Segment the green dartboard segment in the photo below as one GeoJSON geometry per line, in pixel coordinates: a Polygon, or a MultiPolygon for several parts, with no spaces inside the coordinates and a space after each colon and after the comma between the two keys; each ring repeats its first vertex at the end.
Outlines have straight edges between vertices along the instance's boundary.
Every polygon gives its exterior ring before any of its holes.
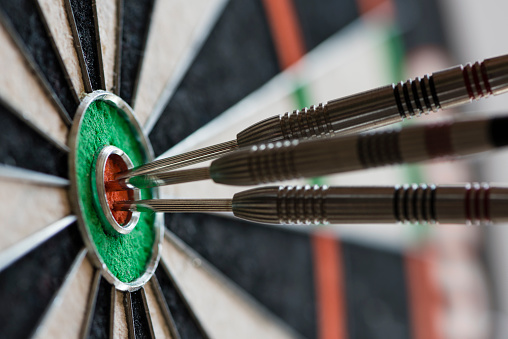
{"type": "MultiPolygon", "coordinates": [[[[135,228],[129,234],[117,236],[108,235],[105,231],[98,214],[94,208],[91,182],[94,156],[98,150],[107,145],[116,146],[125,152],[130,158],[135,166],[144,164],[148,158],[142,145],[139,141],[140,137],[122,111],[106,101],[96,100],[90,104],[84,113],[76,138],[75,151],[76,189],[81,208],[81,212],[84,223],[90,234],[91,240],[96,247],[97,253],[112,274],[119,280],[127,283],[133,281],[143,275],[149,262],[152,258],[152,249],[154,245],[156,229],[154,229],[155,213],[142,213],[139,221],[135,228]]],[[[140,199],[152,199],[150,190],[142,190],[140,199]]]]}

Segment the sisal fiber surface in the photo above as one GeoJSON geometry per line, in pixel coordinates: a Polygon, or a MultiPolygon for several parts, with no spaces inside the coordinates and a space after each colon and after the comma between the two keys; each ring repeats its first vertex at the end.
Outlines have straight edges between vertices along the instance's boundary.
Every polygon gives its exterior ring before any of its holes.
{"type": "MultiPolygon", "coordinates": [[[[99,149],[106,145],[112,145],[121,149],[128,155],[135,166],[143,164],[145,159],[142,146],[136,139],[136,133],[117,108],[103,101],[95,101],[89,107],[83,117],[77,140],[76,170],[77,174],[77,187],[82,206],[83,218],[99,255],[112,273],[122,282],[130,282],[144,274],[145,268],[151,257],[153,244],[155,237],[153,226],[155,217],[153,213],[142,213],[139,221],[135,228],[129,234],[116,237],[106,234],[93,205],[93,197],[91,183],[92,165],[94,156],[99,149]]],[[[141,190],[141,199],[151,199],[150,190],[141,190]]]]}

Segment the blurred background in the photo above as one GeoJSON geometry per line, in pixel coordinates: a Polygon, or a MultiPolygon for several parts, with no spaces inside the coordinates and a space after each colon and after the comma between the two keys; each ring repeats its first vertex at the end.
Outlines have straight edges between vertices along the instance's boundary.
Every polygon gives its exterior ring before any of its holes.
{"type": "MultiPolygon", "coordinates": [[[[459,64],[465,64],[508,53],[508,43],[504,34],[508,31],[508,2],[489,0],[371,0],[343,1],[341,11],[322,19],[348,22],[343,28],[317,46],[298,45],[298,32],[283,29],[293,26],[275,15],[279,2],[267,0],[263,2],[270,24],[282,73],[165,154],[167,156],[236,138],[236,132],[265,117],[318,103],[423,75],[459,64]]],[[[407,257],[424,258],[419,269],[408,271],[412,297],[423,303],[429,317],[422,322],[432,326],[418,330],[417,339],[460,338],[507,338],[508,327],[508,247],[503,243],[508,237],[508,225],[333,225],[327,226],[344,239],[405,252],[407,257]]],[[[453,161],[438,161],[421,165],[396,166],[318,178],[296,184],[362,185],[390,185],[418,183],[451,183],[474,182],[508,183],[508,174],[504,167],[508,162],[508,151],[499,151],[453,161]]],[[[426,123],[455,116],[496,115],[508,109],[508,94],[472,103],[459,108],[406,121],[401,125],[426,123]]],[[[246,187],[235,188],[202,183],[163,187],[163,195],[184,198],[207,198],[212,191],[215,198],[227,198],[246,187]]],[[[298,7],[313,10],[312,1],[294,0],[298,7]]],[[[382,308],[369,315],[373,322],[383,320],[382,308]]],[[[320,22],[301,22],[300,25],[320,25],[320,22]]]]}
{"type": "MultiPolygon", "coordinates": [[[[304,85],[311,101],[323,101],[405,79],[418,76],[461,63],[480,61],[486,58],[508,53],[508,44],[504,33],[508,31],[508,20],[504,17],[508,10],[508,2],[497,1],[451,0],[399,0],[385,1],[363,0],[358,3],[363,16],[360,21],[341,33],[329,47],[337,50],[344,62],[330,61],[330,69],[321,71],[328,76],[319,76],[315,72],[316,81],[304,85]]],[[[399,226],[356,225],[352,226],[334,226],[345,235],[363,241],[383,242],[407,246],[407,250],[428,253],[432,268],[432,280],[436,285],[434,321],[439,328],[429,333],[429,337],[464,338],[505,338],[508,334],[508,269],[508,247],[503,243],[508,237],[508,225],[435,225],[399,226]]],[[[508,179],[506,168],[508,152],[500,151],[460,160],[394,168],[378,169],[317,179],[320,183],[353,185],[376,184],[484,182],[507,183],[508,179]]],[[[405,122],[404,124],[428,122],[452,115],[490,115],[507,111],[508,96],[500,96],[466,105],[452,112],[447,112],[405,122]]]]}

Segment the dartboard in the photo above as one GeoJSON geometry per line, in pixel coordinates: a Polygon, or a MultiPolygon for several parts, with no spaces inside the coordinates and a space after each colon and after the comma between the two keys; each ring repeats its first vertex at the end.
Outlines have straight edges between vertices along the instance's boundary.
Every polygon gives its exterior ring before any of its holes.
{"type": "MultiPolygon", "coordinates": [[[[121,237],[107,233],[92,201],[91,180],[97,152],[107,144],[123,149],[135,165],[235,138],[236,132],[266,117],[311,104],[311,100],[327,100],[356,88],[337,78],[362,77],[374,83],[388,79],[381,56],[389,38],[377,36],[387,23],[367,24],[363,13],[388,13],[388,1],[272,0],[0,0],[0,219],[0,336],[4,338],[38,337],[283,338],[383,338],[432,337],[440,330],[433,317],[440,295],[425,251],[409,252],[402,246],[387,246],[340,237],[329,227],[268,226],[245,222],[225,214],[143,214],[133,232],[121,237]],[[363,67],[350,69],[354,57],[363,67]]],[[[236,189],[209,183],[197,183],[141,191],[143,197],[231,197],[236,189]]]]}

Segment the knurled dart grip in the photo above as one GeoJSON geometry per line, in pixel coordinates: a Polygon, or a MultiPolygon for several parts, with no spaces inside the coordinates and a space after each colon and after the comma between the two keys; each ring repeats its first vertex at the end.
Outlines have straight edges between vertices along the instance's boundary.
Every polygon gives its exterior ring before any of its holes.
{"type": "Polygon", "coordinates": [[[257,222],[273,224],[346,223],[383,223],[412,222],[474,224],[496,222],[506,222],[508,218],[508,187],[474,183],[459,185],[418,185],[367,187],[356,187],[282,186],[262,187],[236,193],[231,204],[234,215],[240,218],[257,222]]]}
{"type": "Polygon", "coordinates": [[[249,127],[237,134],[237,142],[240,147],[261,143],[316,137],[340,133],[342,135],[368,130],[398,122],[404,119],[456,106],[491,95],[496,95],[508,91],[508,54],[464,66],[460,65],[425,76],[378,88],[302,109],[271,117],[249,127]]]}

